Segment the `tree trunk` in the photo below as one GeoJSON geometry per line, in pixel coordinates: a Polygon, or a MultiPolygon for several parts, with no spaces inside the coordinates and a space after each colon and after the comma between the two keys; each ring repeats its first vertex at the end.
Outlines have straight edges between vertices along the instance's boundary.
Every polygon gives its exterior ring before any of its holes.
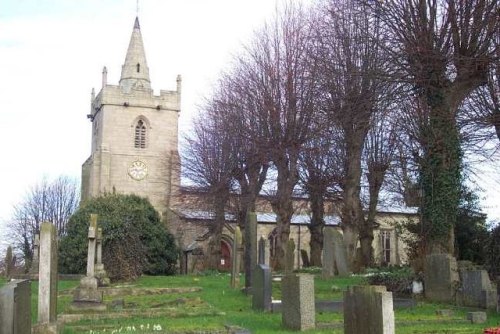
{"type": "Polygon", "coordinates": [[[461,152],[459,134],[455,121],[454,110],[446,100],[444,90],[435,90],[434,95],[428,98],[430,113],[429,128],[425,130],[422,137],[426,138],[425,157],[421,167],[421,178],[423,193],[422,219],[423,229],[423,242],[427,242],[429,247],[425,247],[430,252],[441,252],[453,254],[454,249],[451,230],[455,227],[460,198],[461,176],[461,152]]]}
{"type": "Polygon", "coordinates": [[[323,199],[324,192],[318,191],[310,191],[310,195],[311,211],[312,215],[311,219],[311,223],[308,227],[310,232],[310,265],[312,266],[321,267],[322,265],[321,259],[322,255],[323,243],[324,212],[324,197],[323,199]]]}
{"type": "Polygon", "coordinates": [[[364,225],[364,216],[360,196],[361,168],[361,157],[363,146],[363,142],[366,135],[366,130],[364,133],[360,131],[356,132],[352,131],[346,131],[346,148],[345,173],[346,175],[343,189],[344,199],[342,211],[342,229],[344,233],[344,239],[349,265],[351,270],[355,270],[356,251],[359,229],[364,225]]]}

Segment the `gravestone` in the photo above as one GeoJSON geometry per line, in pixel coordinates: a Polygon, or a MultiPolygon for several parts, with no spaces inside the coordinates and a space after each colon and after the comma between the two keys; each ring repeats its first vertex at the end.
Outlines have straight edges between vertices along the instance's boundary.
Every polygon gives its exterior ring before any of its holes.
{"type": "Polygon", "coordinates": [[[101,286],[108,286],[110,283],[110,281],[105,270],[104,265],[102,262],[102,228],[98,227],[97,229],[96,246],[96,257],[95,272],[95,276],[98,280],[98,285],[101,286]]]}
{"type": "Polygon", "coordinates": [[[30,270],[29,273],[34,275],[38,275],[39,265],[39,248],[40,244],[39,235],[38,233],[34,235],[33,250],[33,257],[30,270]]]}
{"type": "Polygon", "coordinates": [[[247,293],[251,292],[252,273],[257,263],[257,217],[255,212],[248,212],[247,217],[247,224],[244,231],[245,233],[245,272],[245,287],[247,293]]]}
{"type": "Polygon", "coordinates": [[[333,228],[323,228],[323,247],[322,270],[322,277],[326,279],[331,278],[335,276],[335,260],[334,255],[333,232],[333,228]]]}
{"type": "Polygon", "coordinates": [[[31,284],[29,280],[13,280],[0,289],[0,334],[31,334],[31,284]]]}
{"type": "Polygon", "coordinates": [[[395,334],[395,327],[392,292],[387,292],[385,286],[350,286],[344,293],[344,334],[395,334]]]}
{"type": "Polygon", "coordinates": [[[468,312],[467,315],[467,320],[474,324],[481,323],[485,323],[487,320],[487,316],[486,312],[478,311],[474,312],[468,312]]]}
{"type": "Polygon", "coordinates": [[[73,301],[70,307],[73,310],[82,310],[105,311],[107,307],[102,303],[103,297],[103,292],[98,290],[98,280],[95,276],[96,243],[97,235],[97,214],[91,214],[88,236],[88,245],[87,268],[87,275],[80,280],[80,285],[74,290],[73,297],[73,301]]]}
{"type": "Polygon", "coordinates": [[[261,236],[258,243],[258,264],[267,265],[269,265],[269,252],[268,248],[267,241],[264,237],[265,236],[261,236]]]}
{"type": "Polygon", "coordinates": [[[253,279],[252,286],[252,308],[259,310],[270,311],[272,304],[272,280],[271,271],[268,265],[262,264],[258,264],[254,270],[252,275],[253,279]]]}
{"type": "Polygon", "coordinates": [[[337,229],[332,229],[332,238],[334,251],[334,256],[335,266],[339,276],[346,276],[350,273],[347,256],[346,248],[344,242],[343,236],[337,229]]]}
{"type": "Polygon", "coordinates": [[[284,276],[282,282],[282,325],[288,329],[301,331],[315,328],[315,311],[314,288],[314,276],[307,274],[290,274],[284,276]]]}
{"type": "Polygon", "coordinates": [[[426,255],[425,263],[424,278],[424,283],[425,289],[424,293],[426,298],[431,301],[440,302],[454,302],[456,290],[459,284],[459,278],[456,259],[451,254],[438,253],[426,255]]]}
{"type": "Polygon", "coordinates": [[[291,274],[293,272],[294,266],[294,259],[295,243],[293,239],[289,239],[287,242],[285,252],[285,275],[291,274]]]}
{"type": "Polygon", "coordinates": [[[460,270],[461,288],[459,294],[459,299],[462,305],[472,307],[487,309],[496,310],[498,301],[497,288],[491,283],[487,270],[460,270]]]}
{"type": "Polygon", "coordinates": [[[237,288],[240,283],[240,255],[239,250],[241,246],[242,240],[242,235],[239,226],[236,226],[234,234],[232,252],[232,257],[231,280],[231,284],[230,284],[232,288],[237,288]]]}
{"type": "Polygon", "coordinates": [[[58,279],[57,246],[57,235],[55,226],[48,222],[43,222],[40,228],[40,245],[39,268],[38,310],[38,322],[33,328],[34,333],[57,333],[59,329],[56,318],[57,310],[57,283],[58,279]]]}

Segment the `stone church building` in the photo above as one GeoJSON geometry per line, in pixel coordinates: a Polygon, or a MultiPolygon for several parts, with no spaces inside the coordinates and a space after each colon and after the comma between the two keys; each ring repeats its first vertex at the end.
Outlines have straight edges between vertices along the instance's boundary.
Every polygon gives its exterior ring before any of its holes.
{"type": "MultiPolygon", "coordinates": [[[[160,90],[159,96],[153,93],[142,35],[138,18],[136,17],[118,84],[107,84],[107,68],[103,69],[101,90],[96,94],[92,91],[90,112],[87,116],[92,125],[91,154],[82,167],[82,200],[109,192],[128,193],[146,197],[164,218],[170,231],[176,236],[185,256],[182,260],[182,267],[187,271],[202,270],[204,266],[204,254],[208,239],[208,225],[212,220],[212,213],[200,205],[201,194],[195,190],[180,186],[180,161],[178,151],[178,120],[181,109],[181,76],[177,77],[176,91],[160,90]]],[[[417,215],[413,210],[387,209],[379,212],[377,219],[378,226],[373,244],[377,262],[389,264],[400,264],[406,261],[404,245],[394,225],[417,215]]],[[[307,199],[298,197],[295,201],[295,214],[292,219],[290,238],[294,238],[296,246],[296,268],[304,265],[300,250],[309,251],[309,233],[307,227],[310,221],[307,199]]],[[[260,197],[257,205],[258,233],[270,241],[272,254],[276,229],[276,217],[264,195],[260,197]]],[[[231,265],[231,254],[233,234],[236,221],[232,215],[228,214],[221,245],[220,269],[229,269],[231,265]]],[[[326,208],[326,228],[339,228],[340,218],[334,204],[326,208]]]]}

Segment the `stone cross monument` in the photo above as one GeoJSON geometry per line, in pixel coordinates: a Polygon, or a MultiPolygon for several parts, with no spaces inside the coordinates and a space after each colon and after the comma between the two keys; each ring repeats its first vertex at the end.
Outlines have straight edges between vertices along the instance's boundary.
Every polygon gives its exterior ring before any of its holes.
{"type": "Polygon", "coordinates": [[[32,274],[38,274],[39,268],[39,248],[40,244],[39,235],[37,232],[34,237],[33,257],[30,270],[29,273],[32,274]]]}
{"type": "Polygon", "coordinates": [[[100,286],[108,286],[110,283],[110,281],[105,270],[104,265],[102,262],[102,228],[98,227],[97,229],[96,242],[96,258],[95,271],[95,275],[98,280],[99,287],[100,286]]]}

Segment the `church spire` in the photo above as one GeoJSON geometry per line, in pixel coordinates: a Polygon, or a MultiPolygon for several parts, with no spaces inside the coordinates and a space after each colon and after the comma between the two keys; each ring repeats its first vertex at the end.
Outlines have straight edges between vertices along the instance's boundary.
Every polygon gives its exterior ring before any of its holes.
{"type": "Polygon", "coordinates": [[[130,91],[130,88],[151,90],[149,72],[147,64],[138,16],[136,17],[132,34],[124,63],[122,67],[120,82],[120,86],[126,90],[124,91],[130,91]]]}

